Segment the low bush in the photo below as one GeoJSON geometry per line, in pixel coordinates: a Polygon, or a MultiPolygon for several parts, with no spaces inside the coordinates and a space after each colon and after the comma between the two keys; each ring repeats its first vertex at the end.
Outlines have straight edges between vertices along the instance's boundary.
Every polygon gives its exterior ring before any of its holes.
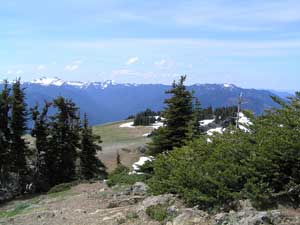
{"type": "Polygon", "coordinates": [[[152,219],[161,222],[167,219],[168,218],[167,207],[169,206],[160,204],[158,205],[151,206],[146,209],[146,214],[152,219]]]}
{"type": "Polygon", "coordinates": [[[65,183],[59,184],[51,188],[48,192],[48,194],[50,194],[66,191],[72,189],[70,188],[79,184],[79,181],[73,181],[75,182],[65,183]]]}
{"type": "Polygon", "coordinates": [[[279,204],[291,206],[296,208],[300,206],[300,103],[300,93],[296,93],[287,103],[275,98],[274,99],[281,107],[268,111],[262,116],[252,120],[253,124],[248,133],[232,127],[228,128],[224,134],[218,134],[210,137],[211,143],[208,143],[204,136],[193,140],[185,146],[159,155],[154,162],[154,175],[148,182],[151,190],[154,194],[172,193],[180,196],[191,205],[196,205],[205,210],[232,209],[234,201],[247,198],[252,200],[255,207],[260,209],[273,208],[279,204]]]}
{"type": "Polygon", "coordinates": [[[137,182],[139,181],[144,182],[149,178],[149,175],[143,174],[129,174],[130,170],[126,167],[120,164],[111,174],[109,174],[107,182],[107,185],[110,186],[110,187],[118,184],[119,185],[132,185],[137,182]]]}

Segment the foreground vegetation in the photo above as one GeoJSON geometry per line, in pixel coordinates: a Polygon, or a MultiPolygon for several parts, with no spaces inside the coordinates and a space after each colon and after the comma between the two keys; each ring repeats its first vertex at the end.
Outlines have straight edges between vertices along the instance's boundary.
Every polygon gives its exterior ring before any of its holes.
{"type": "Polygon", "coordinates": [[[55,185],[62,183],[70,182],[77,179],[83,179],[104,178],[106,174],[105,168],[101,161],[96,157],[97,152],[101,150],[100,144],[101,140],[99,136],[94,135],[92,129],[89,127],[87,114],[81,121],[79,110],[76,105],[72,100],[59,96],[51,102],[46,102],[42,108],[37,106],[28,110],[25,101],[25,93],[21,85],[20,78],[12,84],[12,92],[10,86],[6,80],[4,83],[4,87],[0,94],[0,191],[1,189],[0,202],[18,195],[28,193],[45,192],[55,185]],[[35,141],[34,149],[29,149],[24,137],[29,131],[35,141]],[[27,127],[27,122],[31,116],[33,123],[33,128],[27,127]],[[48,115],[49,110],[56,112],[48,115]]]}
{"type": "MultiPolygon", "coordinates": [[[[163,137],[171,132],[177,131],[177,135],[172,137],[179,140],[171,143],[167,142],[169,151],[158,154],[153,166],[154,175],[148,182],[154,194],[170,193],[179,194],[189,205],[197,205],[204,210],[227,209],[234,208],[234,203],[238,200],[249,198],[257,208],[272,208],[279,204],[283,204],[298,208],[300,204],[300,99],[300,92],[286,102],[274,97],[273,99],[281,107],[267,111],[263,116],[252,118],[253,125],[246,132],[232,126],[228,128],[224,134],[213,135],[208,143],[207,137],[202,135],[190,138],[187,123],[176,123],[176,120],[183,120],[187,115],[183,115],[180,119],[180,107],[177,103],[184,103],[180,98],[184,98],[179,90],[173,90],[171,99],[167,101],[168,105],[166,116],[168,121],[171,112],[177,112],[173,119],[174,123],[158,130],[151,146],[159,146],[164,141],[163,137]]],[[[190,107],[189,96],[188,94],[185,107],[190,107]]],[[[182,89],[182,81],[178,86],[174,85],[174,89],[182,89]]]]}

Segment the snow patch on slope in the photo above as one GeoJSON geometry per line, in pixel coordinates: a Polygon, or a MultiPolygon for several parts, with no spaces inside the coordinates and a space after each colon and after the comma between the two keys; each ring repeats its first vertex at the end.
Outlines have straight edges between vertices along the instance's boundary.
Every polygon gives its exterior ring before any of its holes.
{"type": "Polygon", "coordinates": [[[243,112],[240,112],[238,116],[239,116],[238,122],[239,126],[239,130],[240,129],[244,131],[247,132],[251,131],[246,127],[252,126],[250,125],[254,125],[253,124],[248,117],[245,116],[243,112]]]}
{"type": "Polygon", "coordinates": [[[133,169],[133,172],[129,173],[132,174],[142,174],[139,171],[141,166],[143,166],[146,162],[151,161],[153,161],[154,157],[152,156],[147,157],[143,156],[144,157],[140,157],[140,159],[132,165],[133,169]]]}
{"type": "Polygon", "coordinates": [[[203,120],[199,121],[201,127],[202,126],[206,126],[210,124],[216,120],[214,119],[205,119],[207,120],[203,120]]]}
{"type": "Polygon", "coordinates": [[[128,122],[123,124],[122,124],[118,127],[123,128],[134,128],[136,127],[132,125],[134,125],[134,122],[128,122]]]}
{"type": "Polygon", "coordinates": [[[209,136],[213,136],[215,134],[213,133],[218,133],[222,134],[225,130],[225,128],[221,127],[216,127],[218,128],[214,128],[207,131],[207,135],[209,136]]]}

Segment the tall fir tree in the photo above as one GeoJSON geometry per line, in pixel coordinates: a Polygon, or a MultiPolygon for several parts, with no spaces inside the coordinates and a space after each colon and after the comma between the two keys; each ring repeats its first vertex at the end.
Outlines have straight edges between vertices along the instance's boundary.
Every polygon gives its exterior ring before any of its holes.
{"type": "Polygon", "coordinates": [[[101,137],[99,136],[94,135],[91,127],[89,127],[87,114],[84,114],[83,124],[81,136],[81,151],[80,156],[81,174],[82,178],[87,180],[95,178],[105,178],[107,174],[106,173],[104,164],[98,159],[96,155],[98,151],[102,150],[101,146],[99,145],[102,141],[101,142],[101,137]]]}
{"type": "Polygon", "coordinates": [[[80,138],[79,134],[80,130],[80,124],[78,114],[77,116],[78,109],[75,104],[70,100],[66,99],[62,97],[54,98],[53,105],[58,113],[51,117],[50,125],[49,152],[47,159],[49,162],[48,171],[49,169],[49,181],[51,186],[61,183],[73,181],[76,177],[76,170],[77,150],[80,146],[79,140],[80,138]]]}
{"type": "Polygon", "coordinates": [[[197,137],[198,136],[202,133],[201,130],[200,123],[202,112],[200,100],[197,98],[195,98],[195,100],[193,108],[193,116],[190,125],[190,129],[189,138],[190,140],[197,137]]]}
{"type": "Polygon", "coordinates": [[[12,89],[12,93],[11,102],[12,106],[11,119],[11,142],[12,140],[11,147],[11,153],[10,153],[12,169],[11,170],[16,173],[20,176],[20,185],[24,192],[26,183],[25,177],[27,173],[26,159],[27,149],[26,143],[23,137],[25,134],[27,129],[26,125],[27,119],[27,112],[26,108],[27,106],[25,102],[25,95],[24,90],[21,86],[20,78],[14,82],[12,89]]]}
{"type": "Polygon", "coordinates": [[[9,167],[10,163],[9,157],[10,137],[9,121],[10,101],[10,89],[8,86],[8,81],[4,81],[2,93],[1,91],[0,96],[0,177],[1,177],[5,176],[8,172],[9,167]]]}
{"type": "Polygon", "coordinates": [[[157,154],[166,151],[171,150],[175,147],[181,147],[185,143],[188,138],[190,129],[190,124],[193,118],[192,93],[188,91],[184,83],[187,77],[182,75],[178,83],[173,82],[172,89],[165,92],[172,96],[164,101],[167,106],[163,113],[163,117],[165,118],[164,124],[165,126],[155,131],[152,141],[149,146],[152,153],[157,154]]]}
{"type": "Polygon", "coordinates": [[[49,190],[50,185],[49,180],[49,176],[48,167],[50,163],[49,158],[49,126],[48,122],[47,117],[48,110],[52,103],[45,102],[45,104],[41,112],[39,111],[37,106],[31,109],[32,118],[34,122],[34,126],[31,133],[32,136],[35,137],[36,151],[36,162],[34,175],[34,179],[35,187],[37,192],[43,192],[49,190]]]}

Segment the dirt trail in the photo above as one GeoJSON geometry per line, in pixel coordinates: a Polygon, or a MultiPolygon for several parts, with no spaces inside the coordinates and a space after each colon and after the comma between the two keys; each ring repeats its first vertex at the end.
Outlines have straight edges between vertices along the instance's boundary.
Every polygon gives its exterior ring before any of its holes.
{"type": "MultiPolygon", "coordinates": [[[[68,191],[46,195],[43,195],[26,200],[16,200],[11,202],[4,206],[0,207],[0,224],[3,225],[40,225],[44,224],[51,225],[88,225],[99,224],[103,225],[126,224],[141,224],[142,220],[136,215],[137,203],[145,198],[144,196],[118,196],[118,190],[109,189],[104,183],[98,182],[91,184],[81,184],[68,191]]],[[[148,221],[148,224],[159,224],[156,222],[148,221]]],[[[145,222],[143,218],[143,223],[145,222]]]]}

